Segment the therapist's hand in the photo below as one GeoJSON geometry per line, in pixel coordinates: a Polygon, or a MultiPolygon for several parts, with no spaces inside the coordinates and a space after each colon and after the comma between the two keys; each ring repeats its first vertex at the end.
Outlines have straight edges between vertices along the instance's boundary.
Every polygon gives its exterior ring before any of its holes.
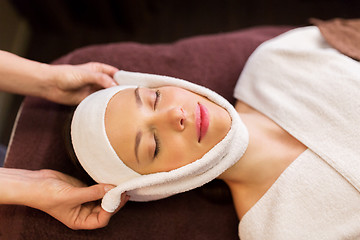
{"type": "MultiPolygon", "coordinates": [[[[73,229],[94,229],[106,226],[114,213],[109,213],[102,209],[100,205],[100,201],[107,191],[114,187],[111,185],[99,184],[88,187],[80,181],[68,175],[52,170],[41,170],[36,173],[38,175],[36,181],[38,191],[33,203],[29,204],[32,207],[42,210],[60,221],[70,228],[73,229]]],[[[124,193],[121,197],[121,204],[115,213],[128,201],[129,197],[124,193]]]]}
{"type": "Polygon", "coordinates": [[[88,95],[97,90],[103,88],[107,88],[116,85],[113,76],[118,69],[109,65],[101,63],[93,62],[77,65],[51,65],[23,58],[8,52],[0,50],[0,91],[3,91],[17,94],[41,97],[58,103],[70,105],[76,105],[88,95]]]}
{"type": "Polygon", "coordinates": [[[94,62],[84,64],[78,65],[47,65],[49,74],[42,97],[55,102],[68,105],[76,105],[87,96],[97,90],[114,86],[117,84],[113,79],[113,75],[119,70],[112,66],[105,64],[94,62]]]}

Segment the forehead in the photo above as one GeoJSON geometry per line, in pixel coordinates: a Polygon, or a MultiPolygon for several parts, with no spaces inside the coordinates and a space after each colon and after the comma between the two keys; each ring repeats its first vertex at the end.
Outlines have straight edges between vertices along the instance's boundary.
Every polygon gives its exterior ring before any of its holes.
{"type": "Polygon", "coordinates": [[[137,108],[135,99],[134,88],[125,89],[120,91],[112,97],[107,106],[105,116],[105,127],[106,133],[113,148],[119,157],[125,164],[129,166],[127,162],[134,158],[133,153],[136,131],[137,121],[136,108],[137,108]]]}
{"type": "Polygon", "coordinates": [[[105,127],[107,128],[109,124],[115,121],[123,119],[129,111],[133,106],[135,102],[134,88],[128,88],[123,90],[122,90],[115,94],[110,100],[106,108],[105,117],[105,127]]]}

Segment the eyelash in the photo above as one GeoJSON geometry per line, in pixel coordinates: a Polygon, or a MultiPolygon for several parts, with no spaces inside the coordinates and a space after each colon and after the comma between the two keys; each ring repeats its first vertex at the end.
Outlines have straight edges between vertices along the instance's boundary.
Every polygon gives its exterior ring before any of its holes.
{"type": "MultiPolygon", "coordinates": [[[[157,157],[160,150],[160,143],[158,138],[156,134],[154,134],[155,148],[154,154],[154,158],[156,158],[157,157]]],[[[156,90],[155,95],[156,93],[156,96],[154,104],[154,111],[156,108],[158,103],[161,96],[161,94],[159,90],[156,90]]]]}
{"type": "Polygon", "coordinates": [[[156,96],[154,104],[154,110],[155,110],[160,98],[161,94],[159,90],[156,90],[155,95],[156,93],[156,96]]]}
{"type": "Polygon", "coordinates": [[[160,143],[157,136],[154,134],[155,145],[154,158],[156,158],[160,150],[160,143]]]}

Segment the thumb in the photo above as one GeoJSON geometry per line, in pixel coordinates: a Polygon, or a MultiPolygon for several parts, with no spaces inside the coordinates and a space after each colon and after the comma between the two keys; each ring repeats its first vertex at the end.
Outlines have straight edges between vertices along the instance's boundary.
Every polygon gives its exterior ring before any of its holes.
{"type": "Polygon", "coordinates": [[[82,202],[82,203],[94,201],[98,200],[103,198],[106,193],[110,190],[115,187],[115,186],[107,184],[97,184],[88,187],[78,188],[77,194],[78,198],[78,200],[82,202]]]}

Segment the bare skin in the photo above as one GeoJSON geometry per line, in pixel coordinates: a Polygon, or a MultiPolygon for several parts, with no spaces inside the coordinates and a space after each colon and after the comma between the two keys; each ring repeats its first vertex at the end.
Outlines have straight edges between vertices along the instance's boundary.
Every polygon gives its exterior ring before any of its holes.
{"type": "Polygon", "coordinates": [[[270,119],[241,101],[238,101],[235,107],[248,129],[250,137],[249,141],[249,145],[243,157],[231,168],[222,174],[219,178],[225,181],[230,188],[238,216],[240,220],[250,209],[266,192],[274,183],[281,174],[300,154],[306,150],[306,147],[287,132],[270,119]]]}
{"type": "MultiPolygon", "coordinates": [[[[72,229],[93,229],[106,226],[112,215],[101,208],[99,201],[113,185],[97,184],[89,187],[70,176],[51,170],[39,170],[35,171],[18,169],[0,168],[0,204],[15,204],[24,205],[42,210],[60,221],[72,229]]],[[[75,105],[87,96],[98,89],[110,87],[116,85],[112,77],[118,69],[109,65],[94,62],[77,65],[50,65],[26,59],[4,51],[0,51],[0,91],[40,97],[62,104],[75,105]]],[[[123,193],[122,203],[127,201],[128,197],[123,193]]],[[[32,160],[30,155],[28,161],[32,160]]]]}
{"type": "MultiPolygon", "coordinates": [[[[80,181],[68,175],[52,170],[39,170],[33,171],[29,170],[5,168],[0,168],[0,178],[2,183],[0,186],[0,204],[10,204],[23,205],[42,210],[60,221],[70,228],[75,229],[93,229],[103,227],[107,225],[111,217],[114,213],[109,213],[102,209],[98,201],[104,196],[106,192],[115,187],[107,184],[97,184],[89,187],[80,181]]],[[[117,210],[124,206],[129,198],[126,194],[123,194],[121,204],[117,210]]]]}
{"type": "MultiPolygon", "coordinates": [[[[124,90],[113,97],[107,108],[105,120],[106,129],[110,142],[119,156],[125,164],[134,170],[142,174],[165,171],[169,171],[190,163],[201,157],[223,138],[230,128],[231,122],[227,111],[214,103],[194,93],[180,88],[167,86],[156,89],[139,88],[138,93],[143,104],[136,104],[135,89],[124,90]],[[196,134],[195,119],[195,109],[199,102],[209,109],[210,123],[208,132],[200,143],[196,134]],[[161,147],[157,156],[153,157],[156,147],[153,135],[157,134],[161,147]],[[140,130],[143,134],[138,148],[134,147],[135,137],[140,130]],[[161,92],[161,97],[156,97],[157,90],[161,92]],[[136,150],[138,157],[136,161],[136,150]]],[[[301,153],[305,151],[306,147],[271,120],[264,115],[239,100],[236,105],[236,109],[248,130],[250,138],[248,147],[243,157],[233,166],[218,177],[227,183],[232,193],[237,213],[240,219],[265,193],[274,183],[281,174],[301,153]]]]}

